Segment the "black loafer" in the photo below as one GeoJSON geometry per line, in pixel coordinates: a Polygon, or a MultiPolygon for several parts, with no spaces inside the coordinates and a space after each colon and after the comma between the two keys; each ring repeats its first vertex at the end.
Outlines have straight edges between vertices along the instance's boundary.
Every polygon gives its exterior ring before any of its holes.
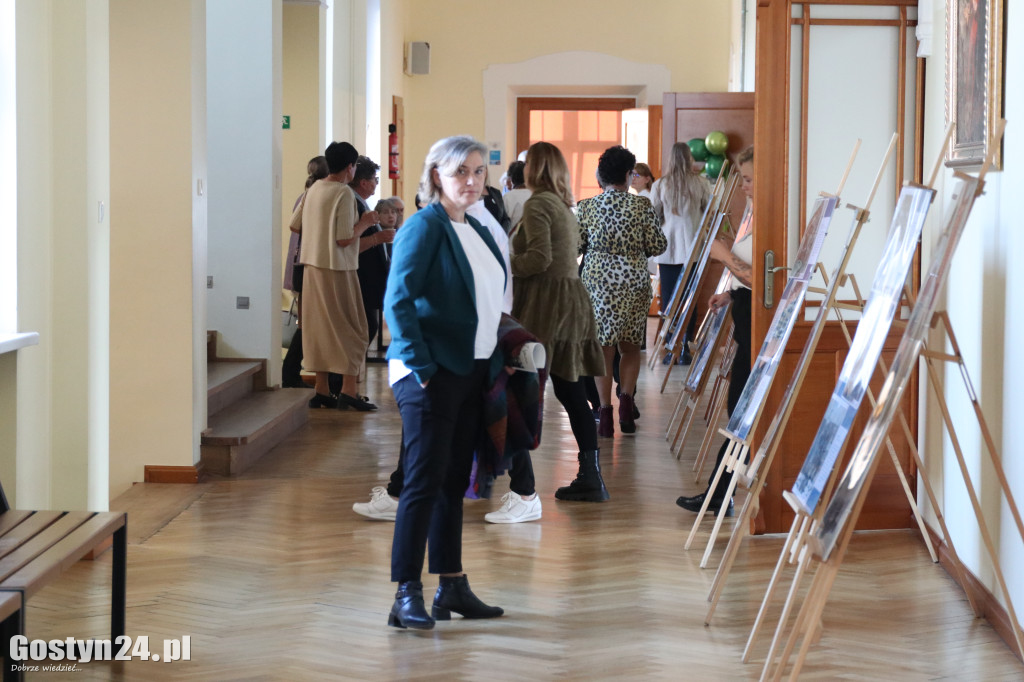
{"type": "Polygon", "coordinates": [[[339,409],[353,409],[359,411],[375,411],[379,408],[374,404],[369,402],[369,398],[361,396],[355,397],[342,393],[338,397],[338,405],[339,409]]]}
{"type": "Polygon", "coordinates": [[[313,398],[311,398],[308,404],[309,408],[321,408],[336,409],[339,404],[339,398],[336,396],[316,393],[313,398]]]}
{"type": "MultiPolygon", "coordinates": [[[[677,506],[692,512],[699,513],[704,503],[706,497],[706,493],[702,493],[693,497],[681,496],[676,500],[677,506]]],[[[719,514],[722,508],[722,501],[712,499],[707,509],[716,516],[719,514]]],[[[725,517],[733,517],[734,508],[734,504],[731,498],[725,510],[725,517]]]]}

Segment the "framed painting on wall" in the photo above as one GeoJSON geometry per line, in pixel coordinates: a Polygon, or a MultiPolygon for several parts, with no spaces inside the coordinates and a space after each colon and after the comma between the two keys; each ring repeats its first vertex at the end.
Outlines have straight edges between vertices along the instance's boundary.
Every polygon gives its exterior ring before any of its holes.
{"type": "MultiPolygon", "coordinates": [[[[948,166],[965,166],[980,165],[988,154],[988,141],[996,121],[1002,117],[1004,77],[1003,78],[1004,48],[1003,32],[1004,0],[947,0],[946,45],[946,121],[956,123],[946,158],[948,166]]],[[[1001,150],[995,150],[994,167],[1001,168],[1001,150]]]]}

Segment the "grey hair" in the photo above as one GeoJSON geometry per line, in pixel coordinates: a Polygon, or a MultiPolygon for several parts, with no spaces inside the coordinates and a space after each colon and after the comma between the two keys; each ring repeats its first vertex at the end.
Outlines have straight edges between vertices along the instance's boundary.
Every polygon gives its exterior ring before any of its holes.
{"type": "Polygon", "coordinates": [[[432,171],[436,168],[440,174],[453,175],[472,152],[478,152],[486,160],[488,151],[486,145],[469,136],[454,136],[439,140],[431,147],[425,160],[418,191],[421,202],[425,204],[439,201],[441,196],[440,187],[435,184],[432,177],[432,171]]]}

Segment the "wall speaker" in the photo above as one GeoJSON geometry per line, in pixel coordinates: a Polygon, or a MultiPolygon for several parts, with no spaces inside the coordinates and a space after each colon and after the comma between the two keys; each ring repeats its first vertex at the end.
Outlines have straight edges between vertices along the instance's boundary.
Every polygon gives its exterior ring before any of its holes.
{"type": "Polygon", "coordinates": [[[405,73],[409,75],[428,75],[430,70],[430,45],[426,42],[408,42],[406,45],[405,58],[405,73]]]}

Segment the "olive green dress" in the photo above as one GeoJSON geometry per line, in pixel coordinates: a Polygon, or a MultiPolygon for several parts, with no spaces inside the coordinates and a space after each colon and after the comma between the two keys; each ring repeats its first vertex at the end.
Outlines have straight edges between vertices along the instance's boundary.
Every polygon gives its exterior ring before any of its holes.
{"type": "Polygon", "coordinates": [[[513,277],[513,317],[541,340],[547,352],[550,374],[574,383],[581,376],[602,376],[605,372],[603,354],[598,340],[593,308],[578,273],[579,226],[570,209],[552,192],[542,191],[533,194],[524,205],[523,217],[511,239],[511,265],[513,277]]]}

